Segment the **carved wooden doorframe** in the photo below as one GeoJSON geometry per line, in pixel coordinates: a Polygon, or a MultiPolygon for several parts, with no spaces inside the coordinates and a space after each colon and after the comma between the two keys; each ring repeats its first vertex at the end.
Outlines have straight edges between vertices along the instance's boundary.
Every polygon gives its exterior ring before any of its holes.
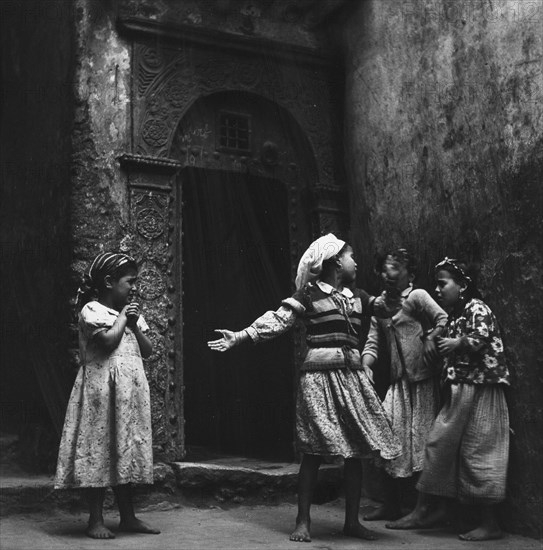
{"type": "Polygon", "coordinates": [[[168,30],[142,19],[121,20],[120,26],[132,41],[132,136],[131,151],[119,157],[126,176],[130,205],[130,229],[121,245],[143,263],[140,275],[140,294],[156,348],[147,371],[151,389],[155,455],[167,460],[183,459],[185,451],[183,415],[182,342],[178,341],[182,323],[182,287],[179,251],[181,242],[180,228],[176,220],[181,210],[178,176],[183,166],[264,172],[270,169],[254,159],[211,154],[206,156],[188,148],[176,159],[171,158],[172,144],[180,122],[198,98],[215,93],[231,91],[254,94],[280,106],[292,119],[306,138],[314,161],[315,171],[306,193],[302,195],[299,183],[299,163],[292,160],[274,168],[274,176],[287,184],[289,198],[292,266],[294,271],[298,257],[311,238],[326,230],[346,230],[345,188],[335,183],[338,173],[332,142],[339,135],[331,120],[329,88],[330,66],[314,52],[283,48],[278,57],[270,58],[258,41],[238,43],[231,36],[224,40],[227,47],[214,34],[213,40],[204,35],[192,36],[190,30],[168,30]],[[298,226],[300,203],[311,212],[311,223],[307,232],[298,226]],[[263,56],[267,64],[263,71],[263,56]]]}

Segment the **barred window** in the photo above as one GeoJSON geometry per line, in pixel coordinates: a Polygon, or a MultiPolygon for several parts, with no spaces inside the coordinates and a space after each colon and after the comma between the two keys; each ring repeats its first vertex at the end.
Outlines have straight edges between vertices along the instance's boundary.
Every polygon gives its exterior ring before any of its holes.
{"type": "Polygon", "coordinates": [[[248,152],[251,148],[251,117],[248,115],[223,111],[219,112],[219,148],[235,152],[248,152]]]}

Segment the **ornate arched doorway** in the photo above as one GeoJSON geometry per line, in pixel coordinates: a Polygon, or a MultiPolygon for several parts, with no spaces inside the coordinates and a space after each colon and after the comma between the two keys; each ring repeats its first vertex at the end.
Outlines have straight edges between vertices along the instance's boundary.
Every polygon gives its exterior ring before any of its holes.
{"type": "MultiPolygon", "coordinates": [[[[345,198],[341,166],[341,141],[331,96],[337,96],[337,73],[327,60],[308,48],[276,45],[264,40],[166,27],[133,18],[122,20],[122,27],[132,41],[131,138],[128,151],[120,159],[126,175],[131,227],[120,245],[141,261],[139,292],[156,350],[146,366],[151,389],[155,456],[174,461],[186,456],[186,438],[223,449],[225,440],[238,442],[235,452],[285,456],[292,452],[292,420],[283,420],[292,413],[294,365],[301,355],[300,330],[293,332],[294,360],[291,351],[272,363],[285,365],[284,385],[266,374],[250,382],[250,376],[264,373],[264,368],[238,373],[239,386],[215,393],[213,399],[232,394],[231,403],[218,403],[214,410],[231,407],[219,424],[212,418],[195,425],[193,420],[205,412],[206,395],[199,396],[198,357],[205,352],[186,351],[186,340],[205,342],[218,319],[208,315],[200,334],[185,335],[186,327],[198,324],[196,295],[209,293],[209,287],[196,288],[198,281],[186,271],[197,261],[186,263],[190,255],[215,267],[222,261],[230,266],[212,278],[209,265],[197,274],[207,286],[215,279],[216,293],[207,306],[214,315],[219,310],[214,304],[222,301],[227,328],[241,328],[266,308],[276,307],[280,297],[291,292],[294,270],[300,254],[313,237],[326,230],[346,229],[345,198]],[[254,295],[244,301],[254,309],[235,307],[231,287],[248,288],[276,272],[277,282],[266,284],[278,290],[261,292],[262,302],[254,295]],[[182,232],[192,233],[205,205],[213,206],[217,213],[207,225],[209,247],[205,254],[182,232]],[[266,421],[275,413],[277,432],[267,450],[265,442],[250,444],[256,438],[247,423],[260,415],[259,430],[269,434],[266,421]],[[238,264],[233,265],[221,239],[231,231],[238,264]],[[239,277],[226,286],[225,279],[233,273],[252,273],[252,284],[239,277]],[[211,428],[227,425],[228,436],[209,436],[211,428]],[[252,255],[248,241],[259,234],[260,244],[252,255]],[[185,364],[191,361],[193,372],[186,371],[185,364]],[[240,411],[244,416],[236,435],[240,411]],[[192,321],[187,310],[192,299],[192,321]],[[245,218],[252,211],[253,225],[245,218]],[[224,304],[225,294],[233,303],[224,304]],[[265,405],[266,394],[274,395],[265,405]],[[213,198],[201,198],[203,191],[213,198]]],[[[217,373],[213,384],[219,389],[224,382],[217,373]]],[[[220,373],[237,373],[227,366],[220,373]]]]}
{"type": "Polygon", "coordinates": [[[290,334],[258,346],[245,345],[227,354],[215,354],[207,348],[206,341],[217,336],[213,329],[226,327],[239,330],[265,311],[277,308],[281,300],[291,293],[300,242],[306,242],[311,234],[311,217],[306,198],[316,179],[315,163],[309,143],[290,114],[272,101],[250,93],[229,90],[200,97],[183,116],[173,138],[169,157],[185,164],[178,177],[178,195],[181,199],[178,222],[182,228],[179,254],[182,258],[180,277],[182,288],[182,361],[184,396],[185,441],[189,455],[198,456],[202,450],[270,459],[293,459],[294,390],[296,371],[294,350],[300,343],[290,334]]]}

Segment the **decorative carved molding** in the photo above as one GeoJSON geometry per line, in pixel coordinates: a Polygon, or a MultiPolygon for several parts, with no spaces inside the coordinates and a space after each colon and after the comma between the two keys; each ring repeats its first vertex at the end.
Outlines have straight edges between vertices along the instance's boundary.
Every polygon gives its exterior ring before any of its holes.
{"type": "MultiPolygon", "coordinates": [[[[161,49],[160,58],[149,44],[135,44],[135,70],[139,80],[135,83],[134,110],[135,138],[134,149],[138,157],[167,158],[180,120],[198,98],[221,91],[242,91],[256,94],[282,106],[297,122],[309,140],[318,165],[319,181],[325,184],[331,184],[334,178],[331,146],[336,132],[329,117],[330,103],[325,71],[315,69],[305,65],[295,67],[272,62],[266,56],[266,71],[259,57],[235,57],[223,48],[215,51],[212,57],[204,50],[187,51],[183,49],[161,49]]],[[[196,166],[198,162],[198,151],[187,150],[186,165],[196,166]]]]}
{"type": "Polygon", "coordinates": [[[155,239],[164,233],[165,220],[159,210],[152,208],[145,208],[138,211],[136,216],[135,225],[136,229],[140,235],[147,239],[155,239]]]}
{"type": "Polygon", "coordinates": [[[166,285],[160,270],[156,267],[149,263],[145,263],[140,269],[138,275],[138,284],[137,282],[138,293],[144,300],[153,300],[164,294],[166,291],[166,285]]]}
{"type": "Polygon", "coordinates": [[[126,153],[120,156],[118,159],[122,167],[129,172],[132,171],[141,171],[145,172],[173,174],[183,167],[183,164],[178,161],[173,159],[153,157],[154,156],[135,155],[126,153]]]}
{"type": "MultiPolygon", "coordinates": [[[[137,38],[145,39],[150,37],[154,40],[169,41],[175,44],[194,44],[204,48],[226,49],[234,53],[260,55],[264,53],[268,57],[276,57],[283,62],[322,67],[331,65],[334,61],[327,56],[325,52],[310,48],[276,41],[261,37],[240,35],[222,32],[220,29],[202,28],[180,23],[167,23],[136,16],[121,16],[117,19],[117,24],[120,30],[137,38]]],[[[159,61],[152,58],[151,63],[159,61]]]]}
{"type": "Polygon", "coordinates": [[[178,163],[167,159],[153,159],[131,155],[123,155],[121,161],[129,176],[131,223],[131,234],[126,236],[121,245],[122,249],[132,254],[140,266],[138,281],[138,295],[142,301],[146,319],[151,329],[149,336],[153,343],[153,355],[145,363],[152,363],[153,368],[146,370],[152,394],[152,416],[155,452],[165,459],[173,460],[179,458],[179,442],[176,442],[173,432],[177,433],[178,427],[171,425],[167,416],[170,400],[170,384],[175,380],[174,357],[174,341],[171,337],[171,324],[168,319],[175,319],[172,313],[173,305],[176,300],[173,270],[174,255],[172,251],[173,240],[171,233],[171,204],[173,199],[171,185],[157,184],[155,180],[164,180],[164,174],[175,173],[179,168],[178,163]],[[149,175],[154,171],[155,176],[149,175]]]}

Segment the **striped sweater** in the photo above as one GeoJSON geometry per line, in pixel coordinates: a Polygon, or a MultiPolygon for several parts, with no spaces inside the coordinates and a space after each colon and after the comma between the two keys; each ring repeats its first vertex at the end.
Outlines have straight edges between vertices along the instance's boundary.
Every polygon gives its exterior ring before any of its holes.
{"type": "Polygon", "coordinates": [[[246,330],[253,342],[258,343],[275,337],[291,328],[298,317],[303,318],[306,328],[306,339],[308,351],[301,370],[322,370],[342,368],[361,369],[360,354],[360,335],[362,323],[362,315],[372,315],[372,298],[365,291],[358,289],[352,290],[344,288],[340,291],[325,283],[318,281],[314,283],[310,283],[282,302],[282,306],[275,312],[269,311],[252,323],[246,330]]]}

